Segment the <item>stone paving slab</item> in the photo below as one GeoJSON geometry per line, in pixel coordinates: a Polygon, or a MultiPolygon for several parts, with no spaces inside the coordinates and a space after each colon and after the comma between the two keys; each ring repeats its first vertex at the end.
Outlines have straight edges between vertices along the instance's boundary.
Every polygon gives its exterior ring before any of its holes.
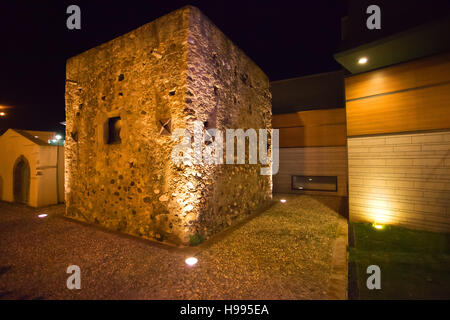
{"type": "Polygon", "coordinates": [[[347,250],[348,242],[348,223],[346,219],[342,217],[339,218],[338,236],[336,240],[334,241],[332,259],[332,272],[330,278],[328,293],[328,299],[335,300],[348,300],[348,254],[347,250]]]}

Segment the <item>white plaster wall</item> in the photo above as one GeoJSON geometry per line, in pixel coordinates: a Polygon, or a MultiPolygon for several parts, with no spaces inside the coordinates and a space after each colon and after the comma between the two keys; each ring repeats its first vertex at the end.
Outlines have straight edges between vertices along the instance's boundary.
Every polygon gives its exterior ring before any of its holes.
{"type": "Polygon", "coordinates": [[[38,200],[39,206],[44,206],[58,203],[57,194],[56,172],[57,168],[57,147],[48,145],[50,146],[41,146],[39,149],[39,164],[37,168],[41,173],[38,177],[38,200]]]}
{"type": "Polygon", "coordinates": [[[28,160],[30,167],[30,179],[29,202],[29,206],[37,206],[37,178],[35,174],[36,170],[36,164],[38,157],[38,146],[13,130],[8,130],[5,134],[0,137],[0,178],[3,182],[1,193],[1,200],[10,202],[14,202],[13,187],[13,170],[16,159],[23,155],[28,160]]]}
{"type": "MultiPolygon", "coordinates": [[[[30,178],[29,205],[33,207],[39,207],[58,203],[57,202],[56,165],[56,146],[41,146],[34,143],[13,130],[9,130],[0,137],[0,200],[10,202],[14,202],[13,187],[13,169],[16,160],[22,155],[28,160],[30,167],[30,178]]],[[[63,166],[63,159],[59,165],[63,166]]],[[[64,197],[60,199],[63,201],[64,197]]]]}

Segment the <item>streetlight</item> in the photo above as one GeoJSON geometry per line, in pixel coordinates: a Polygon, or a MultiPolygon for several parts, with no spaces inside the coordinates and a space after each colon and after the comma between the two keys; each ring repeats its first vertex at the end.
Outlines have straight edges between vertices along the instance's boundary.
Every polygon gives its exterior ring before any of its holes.
{"type": "Polygon", "coordinates": [[[64,144],[63,136],[59,134],[56,134],[52,139],[48,140],[48,143],[51,144],[61,146],[65,145],[64,144]]]}

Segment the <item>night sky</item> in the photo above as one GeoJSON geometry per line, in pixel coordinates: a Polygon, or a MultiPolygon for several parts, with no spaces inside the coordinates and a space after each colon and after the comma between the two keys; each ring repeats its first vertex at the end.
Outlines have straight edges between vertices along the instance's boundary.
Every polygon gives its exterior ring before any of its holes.
{"type": "Polygon", "coordinates": [[[333,53],[337,52],[340,40],[340,19],[345,11],[345,2],[333,0],[327,1],[228,1],[211,0],[207,1],[92,1],[2,1],[0,8],[0,105],[12,107],[7,109],[8,117],[0,120],[0,133],[9,128],[59,131],[63,133],[65,128],[58,123],[65,120],[64,96],[66,59],[123,34],[187,4],[197,6],[205,14],[236,44],[244,51],[264,70],[272,81],[341,69],[340,65],[333,59],[333,53]],[[72,3],[81,7],[81,30],[67,30],[66,25],[66,9],[72,3]]]}

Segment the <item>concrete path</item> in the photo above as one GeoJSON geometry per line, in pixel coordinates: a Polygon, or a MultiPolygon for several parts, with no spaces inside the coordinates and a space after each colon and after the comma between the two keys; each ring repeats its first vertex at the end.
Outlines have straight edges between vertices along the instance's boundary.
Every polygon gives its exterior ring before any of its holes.
{"type": "Polygon", "coordinates": [[[268,210],[226,231],[196,248],[176,248],[108,231],[92,226],[69,220],[61,216],[64,206],[56,206],[38,210],[0,202],[0,299],[318,299],[343,298],[341,291],[346,289],[331,285],[332,272],[342,272],[333,265],[333,249],[339,232],[339,217],[336,212],[312,197],[291,195],[276,195],[276,204],[268,210]],[[69,265],[78,265],[81,269],[81,290],[69,290],[66,286],[67,275],[66,270],[69,265]],[[198,257],[198,264],[188,268],[183,260],[190,255],[198,257]],[[39,213],[48,213],[48,218],[37,218],[39,213]],[[286,203],[278,202],[281,197],[287,199],[286,203]]]}

